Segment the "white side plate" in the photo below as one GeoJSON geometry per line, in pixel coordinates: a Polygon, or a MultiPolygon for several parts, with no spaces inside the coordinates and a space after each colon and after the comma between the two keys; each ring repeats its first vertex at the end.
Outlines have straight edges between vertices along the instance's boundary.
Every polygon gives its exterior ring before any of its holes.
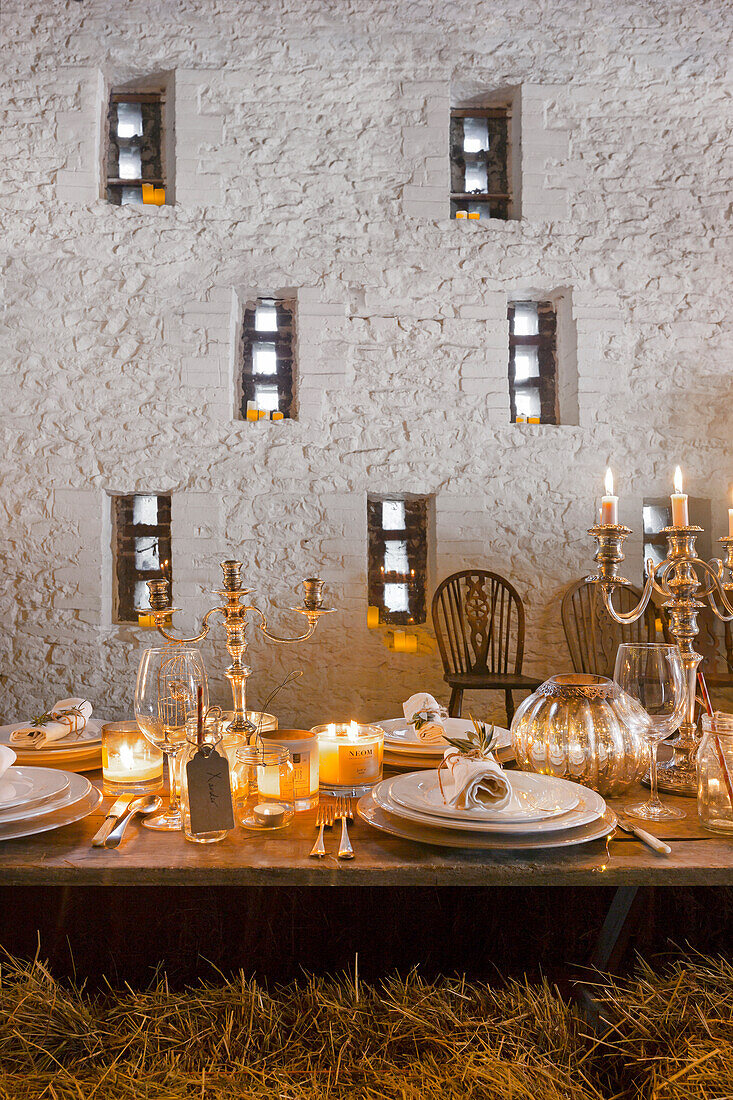
{"type": "Polygon", "coordinates": [[[40,771],[46,770],[49,774],[63,777],[66,783],[64,790],[55,796],[31,807],[23,806],[9,812],[0,814],[0,828],[11,825],[30,821],[56,811],[69,807],[89,793],[92,784],[85,777],[71,773],[55,771],[48,769],[36,769],[40,771]]]}
{"type": "Polygon", "coordinates": [[[604,837],[614,830],[617,820],[615,814],[608,808],[602,817],[585,826],[560,833],[528,837],[493,833],[473,834],[469,832],[459,833],[450,830],[418,824],[392,816],[376,805],[371,793],[362,797],[357,804],[357,812],[366,823],[383,832],[419,843],[451,848],[528,850],[567,847],[587,843],[604,837]]]}
{"type": "Polygon", "coordinates": [[[512,792],[510,800],[504,808],[496,809],[489,806],[458,810],[444,802],[440,781],[448,798],[453,790],[453,779],[447,768],[440,774],[435,770],[412,776],[408,774],[394,780],[391,789],[391,799],[400,805],[431,816],[465,821],[513,823],[525,823],[546,820],[566,813],[577,805],[583,789],[579,785],[552,777],[516,771],[506,773],[512,792]]]}
{"type": "Polygon", "coordinates": [[[57,829],[82,819],[95,811],[99,806],[102,800],[102,791],[89,784],[89,790],[87,794],[72,804],[63,808],[47,814],[34,820],[5,826],[0,825],[0,841],[26,837],[57,829]]]}
{"type": "Polygon", "coordinates": [[[63,772],[41,767],[31,767],[23,765],[10,767],[0,783],[0,822],[7,819],[7,813],[20,807],[26,808],[40,804],[63,793],[69,786],[69,777],[63,772]],[[6,791],[6,784],[13,789],[6,791]],[[5,799],[1,797],[5,791],[5,799]]]}

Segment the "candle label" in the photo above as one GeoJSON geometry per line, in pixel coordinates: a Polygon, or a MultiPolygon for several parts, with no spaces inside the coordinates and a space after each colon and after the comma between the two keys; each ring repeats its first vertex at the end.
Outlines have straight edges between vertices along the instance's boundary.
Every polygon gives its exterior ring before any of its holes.
{"type": "Polygon", "coordinates": [[[234,828],[234,822],[228,760],[207,746],[202,746],[186,764],[186,772],[190,821],[190,829],[193,834],[201,834],[234,828]]]}
{"type": "Polygon", "coordinates": [[[375,743],[366,746],[354,745],[338,745],[338,782],[342,785],[354,785],[368,781],[375,781],[379,779],[381,756],[379,743],[375,743]]]}
{"type": "Polygon", "coordinates": [[[313,792],[311,789],[311,770],[310,763],[312,754],[311,749],[303,752],[292,752],[292,758],[294,773],[293,777],[294,781],[294,797],[297,799],[306,799],[310,797],[313,792]]]}

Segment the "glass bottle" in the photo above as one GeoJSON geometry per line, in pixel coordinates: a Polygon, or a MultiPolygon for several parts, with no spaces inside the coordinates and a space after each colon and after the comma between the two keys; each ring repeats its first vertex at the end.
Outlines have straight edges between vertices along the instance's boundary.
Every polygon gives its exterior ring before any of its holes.
{"type": "Polygon", "coordinates": [[[289,749],[277,745],[269,746],[260,744],[241,747],[238,751],[234,774],[235,804],[235,816],[238,823],[245,828],[256,830],[274,830],[288,825],[294,816],[294,775],[292,759],[289,749]]]}
{"type": "MultiPolygon", "coordinates": [[[[180,756],[179,775],[181,794],[181,805],[184,835],[186,839],[195,843],[208,844],[224,840],[230,830],[226,828],[207,832],[192,832],[191,821],[187,765],[200,750],[207,756],[214,754],[227,763],[227,775],[229,763],[223,743],[221,721],[217,718],[207,718],[204,723],[202,744],[197,741],[197,723],[195,718],[186,722],[186,742],[180,756]]],[[[229,788],[231,797],[231,775],[229,775],[229,788]]]]}
{"type": "Polygon", "coordinates": [[[702,737],[697,757],[698,793],[698,813],[702,826],[712,832],[733,836],[733,714],[716,712],[712,717],[706,714],[702,716],[702,737]]]}

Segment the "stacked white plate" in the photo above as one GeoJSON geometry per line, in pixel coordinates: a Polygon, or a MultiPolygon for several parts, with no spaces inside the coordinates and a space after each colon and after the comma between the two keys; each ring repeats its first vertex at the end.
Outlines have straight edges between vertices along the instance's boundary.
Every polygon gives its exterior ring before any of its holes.
{"type": "MultiPolygon", "coordinates": [[[[413,771],[421,768],[436,769],[450,743],[444,740],[432,744],[426,744],[420,740],[419,735],[412,724],[402,718],[375,722],[385,731],[384,752],[384,764],[394,770],[413,771]]],[[[466,739],[468,734],[475,729],[471,720],[453,718],[445,719],[446,732],[450,738],[466,739]]],[[[497,742],[496,756],[503,763],[513,760],[510,731],[496,726],[497,742]]]]}
{"type": "Polygon", "coordinates": [[[405,774],[381,782],[358,802],[358,813],[368,824],[393,835],[429,844],[459,848],[483,848],[519,849],[564,847],[584,843],[604,837],[615,828],[616,817],[599,794],[567,780],[523,772],[506,772],[513,792],[509,801],[502,809],[487,807],[458,810],[446,803],[443,792],[449,797],[452,783],[449,773],[430,770],[405,774]]]}
{"type": "Polygon", "coordinates": [[[94,811],[102,801],[102,793],[83,776],[75,773],[43,767],[16,766],[8,768],[0,779],[0,840],[23,837],[52,830],[81,819],[94,811]]]}
{"type": "Polygon", "coordinates": [[[72,734],[49,743],[41,749],[21,749],[10,743],[10,734],[15,730],[27,727],[27,723],[17,723],[0,727],[0,744],[9,745],[16,753],[18,764],[37,767],[63,768],[69,771],[82,772],[99,769],[102,765],[102,750],[101,729],[104,722],[91,718],[80,733],[72,734]]]}

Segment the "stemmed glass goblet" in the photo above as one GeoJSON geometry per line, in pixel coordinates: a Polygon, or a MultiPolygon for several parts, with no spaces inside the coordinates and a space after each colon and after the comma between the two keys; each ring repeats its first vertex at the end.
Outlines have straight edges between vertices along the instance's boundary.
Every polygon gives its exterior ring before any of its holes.
{"type": "Polygon", "coordinates": [[[646,731],[646,736],[650,743],[650,799],[625,809],[628,814],[647,820],[662,821],[685,817],[684,811],[662,803],[659,798],[657,784],[657,755],[659,742],[676,730],[684,717],[687,696],[684,670],[679,646],[651,643],[626,643],[619,645],[616,658],[614,678],[621,688],[640,703],[650,719],[650,725],[646,731]]]}
{"type": "Polygon", "coordinates": [[[177,775],[176,758],[186,739],[186,719],[196,714],[198,689],[202,686],[204,712],[208,707],[208,682],[202,658],[197,649],[171,644],[164,647],[146,649],[142,656],[138,670],[135,693],[135,717],[140,728],[147,739],[164,752],[168,763],[169,785],[169,807],[160,813],[143,819],[143,825],[152,829],[173,831],[182,829],[179,785],[177,775]]]}

